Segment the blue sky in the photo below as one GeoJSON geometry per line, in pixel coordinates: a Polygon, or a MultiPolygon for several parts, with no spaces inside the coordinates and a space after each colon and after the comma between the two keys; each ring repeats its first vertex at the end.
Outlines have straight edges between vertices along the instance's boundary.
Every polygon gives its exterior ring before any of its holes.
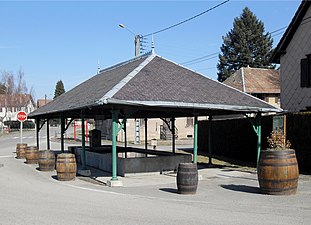
{"type": "MultiPolygon", "coordinates": [[[[21,67],[25,74],[24,78],[28,87],[33,87],[36,99],[43,98],[45,94],[50,98],[53,98],[56,82],[61,79],[67,91],[96,74],[98,61],[102,69],[134,57],[134,35],[118,26],[121,22],[136,34],[145,35],[162,29],[187,19],[212,7],[223,1],[0,1],[0,30],[0,71],[8,71],[17,72],[21,67]]],[[[249,7],[259,19],[264,22],[266,31],[271,32],[283,27],[288,26],[300,3],[300,0],[282,1],[261,1],[257,0],[245,1],[232,0],[227,3],[207,13],[188,22],[154,36],[156,54],[180,64],[219,52],[223,37],[232,27],[234,18],[239,16],[245,6],[249,7]]],[[[217,79],[217,67],[218,57],[212,57],[199,63],[185,65],[189,68],[213,79],[217,79]]],[[[282,35],[278,32],[272,34],[275,47],[282,35]]],[[[147,50],[151,49],[151,38],[147,37],[147,50]]]]}

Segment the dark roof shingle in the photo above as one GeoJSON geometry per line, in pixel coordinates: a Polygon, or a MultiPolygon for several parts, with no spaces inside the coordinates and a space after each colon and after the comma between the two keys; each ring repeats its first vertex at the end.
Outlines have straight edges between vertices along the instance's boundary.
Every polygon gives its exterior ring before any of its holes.
{"type": "Polygon", "coordinates": [[[30,116],[34,117],[51,113],[71,111],[77,109],[105,106],[110,105],[131,105],[143,110],[147,107],[168,107],[180,110],[184,108],[211,110],[252,111],[280,111],[280,110],[264,102],[216,81],[212,80],[154,54],[149,55],[145,55],[102,71],[97,75],[93,77],[60,96],[53,101],[33,112],[30,116]]]}

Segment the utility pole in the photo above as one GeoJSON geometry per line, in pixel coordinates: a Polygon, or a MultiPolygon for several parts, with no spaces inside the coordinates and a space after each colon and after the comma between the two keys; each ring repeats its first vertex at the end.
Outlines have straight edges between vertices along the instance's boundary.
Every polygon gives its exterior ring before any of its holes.
{"type": "MultiPolygon", "coordinates": [[[[119,24],[120,27],[125,29],[127,30],[135,36],[134,42],[135,46],[135,57],[138,57],[140,54],[140,35],[135,34],[132,30],[128,29],[124,24],[119,24]]],[[[134,128],[134,144],[140,144],[140,129],[141,127],[140,122],[141,124],[140,119],[135,119],[134,128]]]]}
{"type": "Polygon", "coordinates": [[[134,40],[135,46],[135,57],[139,56],[140,54],[140,36],[139,35],[135,35],[135,42],[134,40]]]}
{"type": "Polygon", "coordinates": [[[140,35],[135,34],[132,30],[128,29],[124,24],[119,24],[119,27],[123,28],[130,32],[131,33],[135,36],[134,42],[135,46],[135,57],[139,56],[140,54],[140,35]]]}

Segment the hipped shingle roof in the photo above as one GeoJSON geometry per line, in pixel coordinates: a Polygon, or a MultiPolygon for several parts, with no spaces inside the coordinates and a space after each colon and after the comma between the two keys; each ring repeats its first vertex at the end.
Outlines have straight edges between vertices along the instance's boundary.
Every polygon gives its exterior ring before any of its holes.
{"type": "Polygon", "coordinates": [[[68,112],[72,110],[86,108],[105,106],[133,106],[140,110],[144,110],[145,107],[170,108],[183,109],[226,110],[230,111],[253,112],[279,112],[281,110],[251,96],[218,82],[208,78],[154,54],[148,54],[103,70],[97,75],[82,83],[66,93],[60,96],[53,101],[33,112],[30,116],[32,117],[41,116],[45,114],[60,112],[68,112]]]}
{"type": "Polygon", "coordinates": [[[256,68],[246,67],[242,67],[228,78],[224,82],[224,83],[241,91],[251,94],[280,94],[280,75],[278,70],[270,69],[256,68]]]}

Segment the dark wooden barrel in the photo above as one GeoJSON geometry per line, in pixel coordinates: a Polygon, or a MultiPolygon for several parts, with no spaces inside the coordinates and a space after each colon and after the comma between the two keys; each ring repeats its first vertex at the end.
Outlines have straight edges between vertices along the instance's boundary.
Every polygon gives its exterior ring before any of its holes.
{"type": "Polygon", "coordinates": [[[258,179],[261,192],[266,194],[277,195],[286,195],[295,194],[297,190],[299,173],[297,161],[294,149],[290,149],[288,150],[265,150],[261,151],[260,157],[257,170],[258,179]]]}
{"type": "Polygon", "coordinates": [[[25,159],[25,152],[27,145],[28,144],[22,143],[18,143],[16,147],[16,158],[19,159],[25,159]]]}
{"type": "Polygon", "coordinates": [[[53,171],[55,168],[55,155],[53,151],[47,150],[41,150],[43,151],[39,151],[39,159],[38,157],[39,169],[41,171],[53,171]]]}
{"type": "Polygon", "coordinates": [[[27,165],[28,164],[37,164],[38,162],[38,150],[37,146],[27,146],[25,150],[25,156],[27,165]]]}
{"type": "Polygon", "coordinates": [[[197,164],[195,163],[180,163],[178,167],[177,176],[177,184],[178,192],[181,194],[195,194],[197,189],[198,181],[198,175],[197,164]]]}
{"type": "Polygon", "coordinates": [[[56,167],[58,180],[63,181],[67,181],[74,180],[76,176],[77,167],[75,157],[75,155],[70,153],[61,153],[63,154],[58,154],[57,158],[56,167]]]}

